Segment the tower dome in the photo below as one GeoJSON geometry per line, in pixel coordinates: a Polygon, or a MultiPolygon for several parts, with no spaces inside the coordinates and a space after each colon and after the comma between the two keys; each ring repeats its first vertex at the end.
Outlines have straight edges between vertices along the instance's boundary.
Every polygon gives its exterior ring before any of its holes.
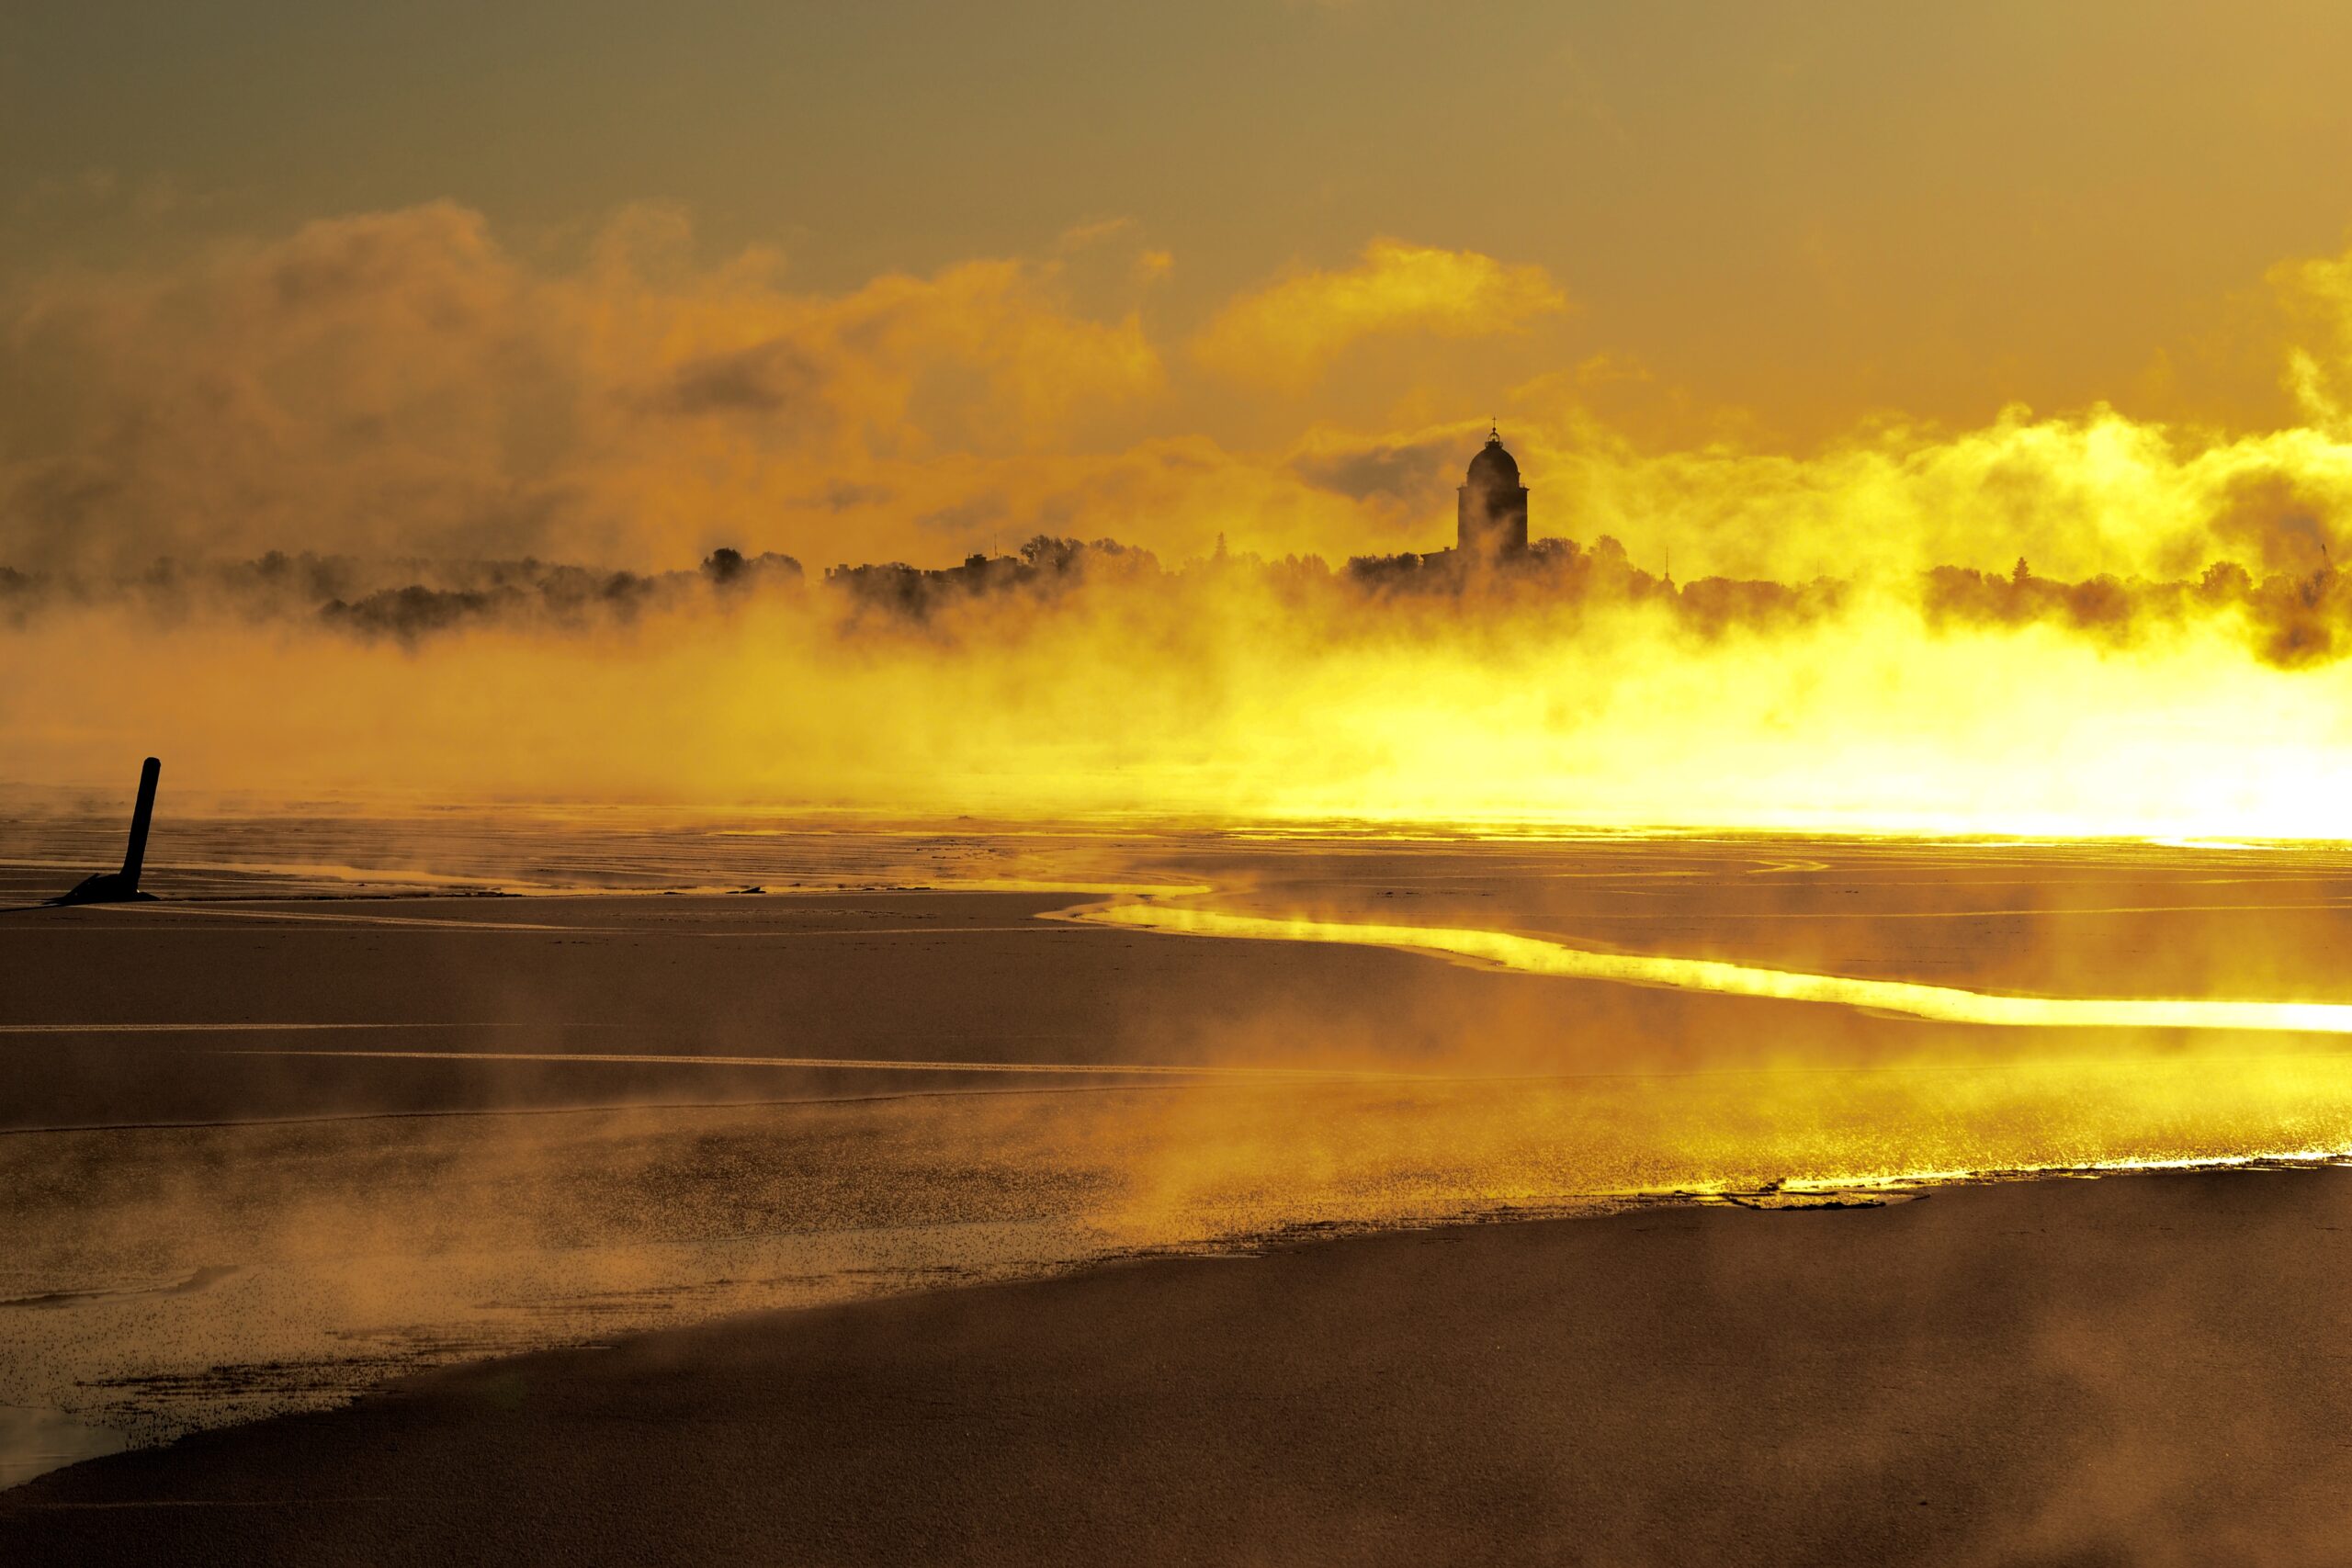
{"type": "Polygon", "coordinates": [[[1498,433],[1491,433],[1485,446],[1474,457],[1469,466],[1466,478],[1470,487],[1484,490],[1512,490],[1521,486],[1521,474],[1516,461],[1504,446],[1498,433]]]}

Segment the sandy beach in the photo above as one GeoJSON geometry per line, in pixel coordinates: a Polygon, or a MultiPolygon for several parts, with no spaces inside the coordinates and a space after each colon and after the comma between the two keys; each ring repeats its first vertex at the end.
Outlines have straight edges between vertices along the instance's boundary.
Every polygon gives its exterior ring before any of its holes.
{"type": "Polygon", "coordinates": [[[2352,1467],[2343,1438],[2352,1176],[2310,1171],[2122,1177],[1957,1189],[1888,1207],[1802,1212],[1681,1208],[1305,1244],[1247,1258],[1147,1261],[1061,1279],[746,1319],[435,1373],[329,1414],[274,1420],[78,1466],[0,1495],[0,1551],[23,1562],[773,1562],[2317,1563],[2340,1561],[2352,1467]]]}
{"type": "MultiPolygon", "coordinates": [[[[294,831],[287,863],[257,863],[236,822],[180,825],[153,905],[10,915],[0,1043],[0,1553],[37,1561],[1900,1562],[2325,1561],[2335,1517],[2346,1175],[2324,1168],[2352,1134],[2326,953],[2347,902],[2340,852],[1726,839],[1352,842],[1338,838],[655,833],[324,822],[294,831]],[[2149,1028],[2131,1010],[2183,991],[2229,1010],[2149,1028]]],[[[32,891],[77,842],[20,833],[1,879],[32,891]]]]}

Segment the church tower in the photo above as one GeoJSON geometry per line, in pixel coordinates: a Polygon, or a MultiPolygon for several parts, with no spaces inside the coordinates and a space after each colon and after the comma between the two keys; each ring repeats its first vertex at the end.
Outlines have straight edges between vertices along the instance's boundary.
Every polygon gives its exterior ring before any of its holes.
{"type": "Polygon", "coordinates": [[[1465,558],[1489,559],[1524,555],[1528,548],[1528,490],[1521,483],[1517,463],[1500,442],[1498,430],[1491,430],[1487,444],[1469,464],[1465,483],[1458,489],[1458,549],[1465,558]]]}

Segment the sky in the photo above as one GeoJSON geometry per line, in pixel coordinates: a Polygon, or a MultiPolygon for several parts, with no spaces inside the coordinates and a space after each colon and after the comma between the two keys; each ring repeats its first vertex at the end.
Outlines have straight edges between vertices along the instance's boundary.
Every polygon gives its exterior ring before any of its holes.
{"type": "MultiPolygon", "coordinates": [[[[1902,722],[1917,693],[1842,690],[1858,660],[1933,665],[1945,693],[2047,672],[2016,639],[1919,652],[1958,601],[1934,569],[2192,584],[2218,562],[2244,568],[2248,592],[2004,599],[1985,615],[2066,618],[2080,680],[2035,691],[2036,708],[2121,715],[2098,776],[2161,777],[2163,705],[2192,684],[2215,733],[2263,714],[2277,759],[2336,756],[2340,521],[2352,515],[2352,10],[2322,4],[1642,5],[1248,0],[1170,6],[1071,5],[62,5],[18,0],[0,43],[0,568],[53,588],[286,550],[390,562],[535,558],[639,571],[689,570],[713,548],[940,566],[1043,534],[1125,540],[1175,566],[1213,553],[1346,558],[1450,545],[1456,483],[1493,420],[1521,460],[1534,536],[1613,540],[1650,574],[1849,582],[1812,644],[1689,654],[1657,625],[1613,634],[1616,663],[1681,694],[1770,686],[1745,715],[1788,804],[1819,793],[1796,739],[1833,686],[1858,746],[1902,722]]],[[[1668,758],[1651,696],[1547,691],[1521,716],[1553,750],[1497,750],[1495,811],[1584,809],[1546,785],[1614,711],[1668,758]]],[[[24,775],[86,777],[122,738],[78,724],[64,686],[18,711],[52,758],[24,775]]],[[[1339,692],[1482,690],[1487,653],[1452,646],[1408,677],[1347,652],[1330,675],[1339,692]]],[[[1953,741],[1923,736],[1906,778],[2013,745],[2010,694],[1989,690],[1953,741]]],[[[2236,822],[2239,784],[2205,776],[2146,820],[2236,822]]],[[[1933,820],[2097,820],[2095,803],[2011,815],[1978,780],[1933,820]]],[[[366,679],[386,692],[461,679],[398,649],[366,679]]],[[[566,657],[539,649],[514,702],[555,712],[566,657]]],[[[1177,639],[1254,635],[1255,605],[1214,605],[1177,639]]],[[[1594,637],[1548,621],[1525,644],[1598,668],[1594,637]]],[[[1099,613],[1073,667],[1121,661],[1119,617],[1099,613]]],[[[759,747],[724,713],[694,743],[739,761],[759,747]]],[[[1367,724],[1392,761],[1427,726],[1395,714],[1367,724]]],[[[1055,721],[1042,718],[1023,777],[1054,773],[1055,721]]],[[[1116,763],[1134,729],[1076,717],[1116,763]]],[[[1219,742],[1265,716],[1233,688],[1219,742]]],[[[1035,688],[1024,653],[978,701],[1035,688]]],[[[1744,812],[1736,789],[1689,807],[1691,820],[1744,812]]],[[[2259,820],[2333,821],[2300,795],[2259,820]]],[[[1131,707],[1191,701],[1144,678],[1131,707]]],[[[1356,803],[1350,773],[1313,801],[1356,803]]]]}
{"type": "MultiPolygon", "coordinates": [[[[1804,455],[1888,418],[1973,429],[2016,404],[2055,414],[2107,403],[2134,416],[2246,431],[2292,421],[2276,344],[2290,322],[2266,276],[2282,262],[2340,253],[2352,210],[2337,174],[2352,146],[2352,107],[2329,65],[2352,51],[2352,15],[2325,5],[1655,6],[1245,2],[1167,7],[1072,6],[50,5],[31,0],[0,41],[0,268],[16,307],[8,393],[48,409],[124,367],[122,346],[57,344],[56,299],[218,279],[223,256],[297,244],[308,226],[377,222],[430,268],[455,245],[550,287],[634,244],[639,282],[723,313],[730,283],[818,310],[910,280],[948,321],[897,334],[891,429],[773,458],[808,469],[800,488],[889,488],[893,457],[998,463],[1009,454],[1155,468],[1151,443],[1207,442],[1221,457],[1429,436],[1504,417],[1565,443],[1573,413],[1650,451],[1719,442],[1804,455]],[[994,378],[970,418],[924,417],[994,378]],[[1352,315],[1329,296],[1350,277],[1363,286],[1352,315]]],[[[814,516],[780,480],[735,480],[746,510],[795,512],[761,547],[955,555],[987,531],[955,519],[995,509],[1000,533],[1056,521],[1051,510],[922,489],[909,518],[814,516]]],[[[1269,547],[1348,546],[1346,518],[1227,475],[1225,499],[1269,547]]],[[[1203,534],[1156,472],[1063,498],[1181,550],[1203,534]]],[[[654,356],[755,343],[773,320],[648,324],[654,356]]],[[[649,553],[670,539],[605,519],[608,547],[649,553]]],[[[483,547],[513,545],[530,529],[486,516],[483,547]]],[[[1386,516],[1369,544],[1398,548],[1412,520],[1386,516]]],[[[423,546],[448,547],[461,518],[428,527],[423,546]]],[[[20,428],[9,457],[55,456],[20,428]]],[[[497,477],[529,489],[527,451],[497,477]]],[[[1442,525],[1442,485],[1413,498],[1442,525]]]]}

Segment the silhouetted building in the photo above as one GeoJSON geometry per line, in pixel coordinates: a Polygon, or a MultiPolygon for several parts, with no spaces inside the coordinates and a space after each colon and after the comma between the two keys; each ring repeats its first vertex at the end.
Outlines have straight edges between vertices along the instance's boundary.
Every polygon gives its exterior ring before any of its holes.
{"type": "Polygon", "coordinates": [[[1525,555],[1529,547],[1528,490],[1521,481],[1518,465],[1500,441],[1498,430],[1490,430],[1489,439],[1469,465],[1465,482],[1458,491],[1458,548],[1464,558],[1490,559],[1525,555]]]}
{"type": "MultiPolygon", "coordinates": [[[[1487,568],[1509,564],[1515,577],[1524,570],[1555,567],[1579,559],[1583,553],[1571,540],[1551,539],[1531,546],[1528,511],[1529,491],[1521,482],[1517,462],[1501,442],[1498,428],[1491,428],[1483,448],[1473,457],[1457,495],[1457,540],[1453,547],[1425,553],[1351,558],[1346,570],[1358,582],[1386,588],[1414,587],[1433,592],[1454,591],[1487,579],[1487,568]]],[[[1623,554],[1614,540],[1604,539],[1600,543],[1623,554]]]]}

